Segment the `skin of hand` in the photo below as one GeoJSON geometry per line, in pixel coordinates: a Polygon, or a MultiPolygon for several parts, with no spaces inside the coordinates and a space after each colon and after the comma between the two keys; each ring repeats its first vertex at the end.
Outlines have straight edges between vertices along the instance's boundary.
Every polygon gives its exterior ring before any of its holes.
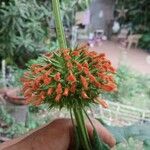
{"type": "MultiPolygon", "coordinates": [[[[0,144],[0,150],[45,150],[70,150],[74,149],[72,147],[75,140],[74,141],[73,127],[72,122],[70,119],[66,119],[62,118],[63,119],[57,119],[41,128],[31,132],[24,136],[16,139],[5,142],[2,144],[0,144]]],[[[105,143],[112,147],[114,146],[116,142],[115,140],[109,131],[96,120],[94,119],[92,119],[92,121],[99,135],[105,143]]],[[[93,128],[89,122],[86,122],[86,126],[90,137],[91,139],[93,132],[93,128]]]]}

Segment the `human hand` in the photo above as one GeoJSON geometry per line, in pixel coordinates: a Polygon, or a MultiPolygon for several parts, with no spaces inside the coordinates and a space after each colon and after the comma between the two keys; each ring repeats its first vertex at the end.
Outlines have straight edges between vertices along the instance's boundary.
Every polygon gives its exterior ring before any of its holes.
{"type": "MultiPolygon", "coordinates": [[[[57,119],[52,122],[49,124],[34,131],[23,137],[6,142],[0,145],[0,150],[45,150],[72,150],[73,148],[74,138],[72,121],[70,119],[66,119],[62,118],[63,119],[57,119]]],[[[101,125],[97,120],[93,119],[92,120],[92,121],[97,131],[97,132],[101,137],[103,141],[111,147],[113,147],[115,144],[115,140],[113,137],[106,128],[101,125]]],[[[90,138],[92,138],[93,130],[93,128],[89,122],[87,122],[86,125],[90,138]]]]}

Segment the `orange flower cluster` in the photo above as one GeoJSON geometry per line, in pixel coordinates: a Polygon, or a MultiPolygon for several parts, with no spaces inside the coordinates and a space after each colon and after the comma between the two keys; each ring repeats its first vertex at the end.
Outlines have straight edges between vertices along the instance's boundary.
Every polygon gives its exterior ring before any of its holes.
{"type": "Polygon", "coordinates": [[[24,95],[27,101],[27,103],[31,103],[35,105],[39,105],[44,102],[46,102],[52,105],[57,105],[66,106],[70,105],[81,102],[85,105],[92,102],[94,103],[99,102],[102,106],[107,107],[107,104],[102,100],[95,101],[94,99],[98,97],[100,93],[105,91],[109,92],[116,91],[117,89],[114,79],[115,70],[112,66],[110,60],[106,59],[105,54],[99,54],[95,52],[92,52],[83,47],[84,48],[78,48],[73,51],[69,49],[60,50],[56,52],[50,53],[43,56],[43,61],[38,64],[34,64],[30,67],[28,72],[26,72],[21,80],[23,83],[23,89],[24,95]],[[77,101],[72,101],[75,97],[77,101]],[[78,98],[80,101],[78,102],[78,98]]]}

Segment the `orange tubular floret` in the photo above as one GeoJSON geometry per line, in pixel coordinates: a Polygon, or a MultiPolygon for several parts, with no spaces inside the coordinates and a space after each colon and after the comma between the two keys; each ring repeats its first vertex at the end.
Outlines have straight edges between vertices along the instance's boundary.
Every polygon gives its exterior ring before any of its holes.
{"type": "Polygon", "coordinates": [[[46,71],[45,75],[48,76],[52,73],[52,69],[51,69],[47,71],[46,71]]]}
{"type": "Polygon", "coordinates": [[[89,56],[93,58],[97,56],[97,53],[94,51],[93,51],[89,53],[89,56]]]}
{"type": "Polygon", "coordinates": [[[33,102],[32,103],[33,105],[38,106],[42,104],[43,101],[44,100],[39,98],[38,100],[38,98],[33,102]]]}
{"type": "Polygon", "coordinates": [[[46,93],[43,91],[41,91],[39,95],[39,98],[43,100],[44,100],[46,96],[45,97],[46,93]]]}
{"type": "Polygon", "coordinates": [[[41,72],[42,70],[42,68],[38,68],[34,70],[34,73],[37,74],[41,72]]]}
{"type": "Polygon", "coordinates": [[[90,73],[89,69],[85,67],[83,67],[83,73],[84,71],[85,75],[89,75],[90,73]]]}
{"type": "Polygon", "coordinates": [[[77,65],[78,71],[82,71],[83,70],[83,66],[79,63],[76,61],[73,62],[77,65]]]}
{"type": "Polygon", "coordinates": [[[51,64],[47,64],[46,66],[42,67],[43,70],[51,66],[51,64]]]}
{"type": "Polygon", "coordinates": [[[83,92],[82,90],[81,94],[82,98],[86,99],[90,99],[89,98],[84,90],[83,92]]]}
{"type": "Polygon", "coordinates": [[[62,94],[58,94],[57,96],[56,94],[55,101],[58,102],[59,102],[62,96],[62,94]]]}
{"type": "Polygon", "coordinates": [[[113,76],[109,75],[108,77],[109,81],[114,82],[116,81],[114,79],[113,76]]]}
{"type": "Polygon", "coordinates": [[[30,79],[23,77],[21,79],[20,77],[20,81],[23,83],[24,82],[29,82],[30,80],[30,79]]]}
{"type": "Polygon", "coordinates": [[[32,89],[28,88],[24,93],[24,97],[27,98],[31,97],[32,95],[32,91],[33,93],[32,89]]]}
{"type": "Polygon", "coordinates": [[[88,75],[91,83],[96,82],[97,82],[95,77],[91,74],[88,75]]]}
{"type": "Polygon", "coordinates": [[[39,99],[39,95],[34,95],[33,93],[32,98],[31,96],[28,100],[28,102],[33,104],[33,102],[39,99]]]}
{"type": "Polygon", "coordinates": [[[89,68],[89,66],[87,62],[85,62],[81,65],[84,66],[82,67],[89,68]]]}
{"type": "Polygon", "coordinates": [[[70,92],[75,93],[76,89],[76,85],[77,84],[73,83],[70,88],[70,92]]]}
{"type": "Polygon", "coordinates": [[[65,88],[63,95],[66,96],[68,96],[69,92],[69,89],[67,88],[65,88]]]}
{"type": "Polygon", "coordinates": [[[31,69],[35,70],[38,66],[38,68],[43,66],[40,66],[42,65],[37,64],[33,64],[32,66],[31,64],[31,69]]]}
{"type": "Polygon", "coordinates": [[[71,59],[71,56],[67,55],[66,56],[65,54],[64,59],[67,61],[71,59]]]}
{"type": "Polygon", "coordinates": [[[111,66],[110,65],[109,70],[110,72],[115,73],[116,73],[116,69],[111,66]]]}
{"type": "Polygon", "coordinates": [[[105,73],[98,73],[98,77],[99,75],[100,79],[105,80],[107,80],[108,76],[108,75],[103,74],[105,73]]]}
{"type": "Polygon", "coordinates": [[[25,72],[24,75],[25,78],[27,75],[27,78],[30,74],[30,72],[25,72]]]}
{"type": "Polygon", "coordinates": [[[52,65],[48,64],[47,65],[39,68],[36,68],[34,71],[34,73],[39,74],[37,73],[41,72],[52,65]]]}
{"type": "Polygon", "coordinates": [[[71,68],[72,70],[73,66],[71,62],[67,62],[67,66],[70,70],[71,68]]]}
{"type": "Polygon", "coordinates": [[[71,56],[69,54],[69,50],[67,49],[63,51],[63,55],[65,60],[67,61],[71,59],[71,56]]]}
{"type": "Polygon", "coordinates": [[[45,85],[49,85],[51,83],[52,79],[53,78],[45,77],[44,82],[45,85]]]}
{"type": "Polygon", "coordinates": [[[57,95],[62,93],[63,91],[62,92],[62,87],[61,83],[58,83],[56,90],[57,95]]]}
{"type": "Polygon", "coordinates": [[[89,89],[88,88],[88,83],[86,79],[86,78],[81,75],[80,77],[81,81],[82,84],[85,90],[89,89]]]}
{"type": "Polygon", "coordinates": [[[41,81],[42,81],[43,78],[44,77],[40,76],[34,79],[36,80],[34,81],[36,86],[39,86],[41,81]]]}
{"type": "Polygon", "coordinates": [[[83,69],[82,65],[79,63],[77,65],[78,71],[82,71],[83,69]]]}
{"type": "Polygon", "coordinates": [[[89,51],[84,49],[83,51],[82,49],[82,53],[86,56],[89,56],[89,51]]]}
{"type": "Polygon", "coordinates": [[[106,84],[101,86],[102,89],[108,92],[116,91],[117,89],[116,85],[112,83],[108,84],[106,84]]]}
{"type": "Polygon", "coordinates": [[[81,51],[88,51],[89,46],[87,45],[89,44],[86,44],[82,45],[84,44],[80,45],[80,47],[78,47],[74,50],[81,51]]]}
{"type": "Polygon", "coordinates": [[[68,54],[70,50],[66,49],[64,49],[63,52],[64,55],[68,54]]]}
{"type": "Polygon", "coordinates": [[[54,80],[56,81],[60,81],[61,77],[61,74],[59,72],[55,74],[57,75],[54,76],[54,80]]]}
{"type": "Polygon", "coordinates": [[[96,97],[95,102],[97,102],[104,108],[108,108],[109,107],[108,103],[104,100],[99,98],[97,98],[96,97]]]}
{"type": "Polygon", "coordinates": [[[49,96],[53,93],[54,89],[53,88],[49,88],[47,92],[48,97],[49,96]]]}
{"type": "Polygon", "coordinates": [[[29,82],[24,82],[24,86],[30,87],[31,85],[31,81],[29,82]]]}
{"type": "Polygon", "coordinates": [[[35,83],[37,82],[34,82],[32,86],[32,90],[34,90],[34,91],[38,89],[39,87],[40,86],[35,83]]]}
{"type": "Polygon", "coordinates": [[[66,80],[69,82],[73,83],[76,82],[76,78],[75,77],[72,73],[72,71],[70,71],[69,75],[66,80]]]}
{"type": "Polygon", "coordinates": [[[79,54],[79,51],[75,50],[77,51],[73,51],[72,54],[74,56],[79,56],[80,52],[79,54]]]}
{"type": "Polygon", "coordinates": [[[108,108],[109,106],[106,102],[105,100],[100,100],[99,102],[102,106],[104,108],[108,108]]]}
{"type": "Polygon", "coordinates": [[[102,78],[106,76],[104,73],[99,72],[98,75],[101,79],[102,78]]]}
{"type": "Polygon", "coordinates": [[[25,103],[27,104],[31,103],[31,102],[36,100],[36,99],[35,95],[31,95],[33,96],[26,98],[26,102],[25,103]]]}
{"type": "Polygon", "coordinates": [[[46,53],[43,55],[49,58],[53,57],[52,56],[52,53],[47,53],[49,52],[46,53]]]}
{"type": "Polygon", "coordinates": [[[98,82],[97,82],[92,83],[96,86],[94,87],[101,88],[102,84],[98,82]]]}
{"type": "Polygon", "coordinates": [[[109,71],[108,70],[110,66],[109,64],[104,64],[103,67],[105,70],[105,71],[109,71]]]}
{"type": "Polygon", "coordinates": [[[101,58],[104,57],[105,57],[105,53],[101,53],[97,56],[101,58]]]}
{"type": "Polygon", "coordinates": [[[23,86],[22,90],[23,92],[27,90],[28,88],[32,88],[30,87],[23,86]]]}

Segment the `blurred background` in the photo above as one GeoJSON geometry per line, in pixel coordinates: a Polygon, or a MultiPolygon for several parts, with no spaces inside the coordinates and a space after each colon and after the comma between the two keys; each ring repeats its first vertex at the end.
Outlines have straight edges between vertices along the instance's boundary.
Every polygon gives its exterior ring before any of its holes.
{"type": "MultiPolygon", "coordinates": [[[[106,110],[98,106],[92,106],[92,110],[89,110],[89,114],[94,117],[103,120],[104,125],[113,133],[117,140],[116,150],[149,150],[150,148],[150,1],[148,0],[64,0],[60,0],[61,4],[61,13],[66,35],[68,46],[72,48],[76,47],[78,43],[84,45],[88,45],[90,50],[93,50],[99,53],[106,53],[113,65],[117,68],[116,81],[118,87],[118,91],[114,93],[105,93],[101,96],[109,103],[110,107],[106,110]]],[[[66,110],[61,111],[55,110],[49,111],[48,107],[44,104],[37,108],[31,105],[29,106],[25,105],[25,100],[20,91],[21,87],[20,78],[30,65],[39,61],[38,56],[54,50],[58,49],[58,44],[55,29],[54,17],[52,10],[51,0],[0,0],[0,86],[0,142],[3,142],[19,136],[50,121],[55,118],[69,116],[66,110]]]]}

